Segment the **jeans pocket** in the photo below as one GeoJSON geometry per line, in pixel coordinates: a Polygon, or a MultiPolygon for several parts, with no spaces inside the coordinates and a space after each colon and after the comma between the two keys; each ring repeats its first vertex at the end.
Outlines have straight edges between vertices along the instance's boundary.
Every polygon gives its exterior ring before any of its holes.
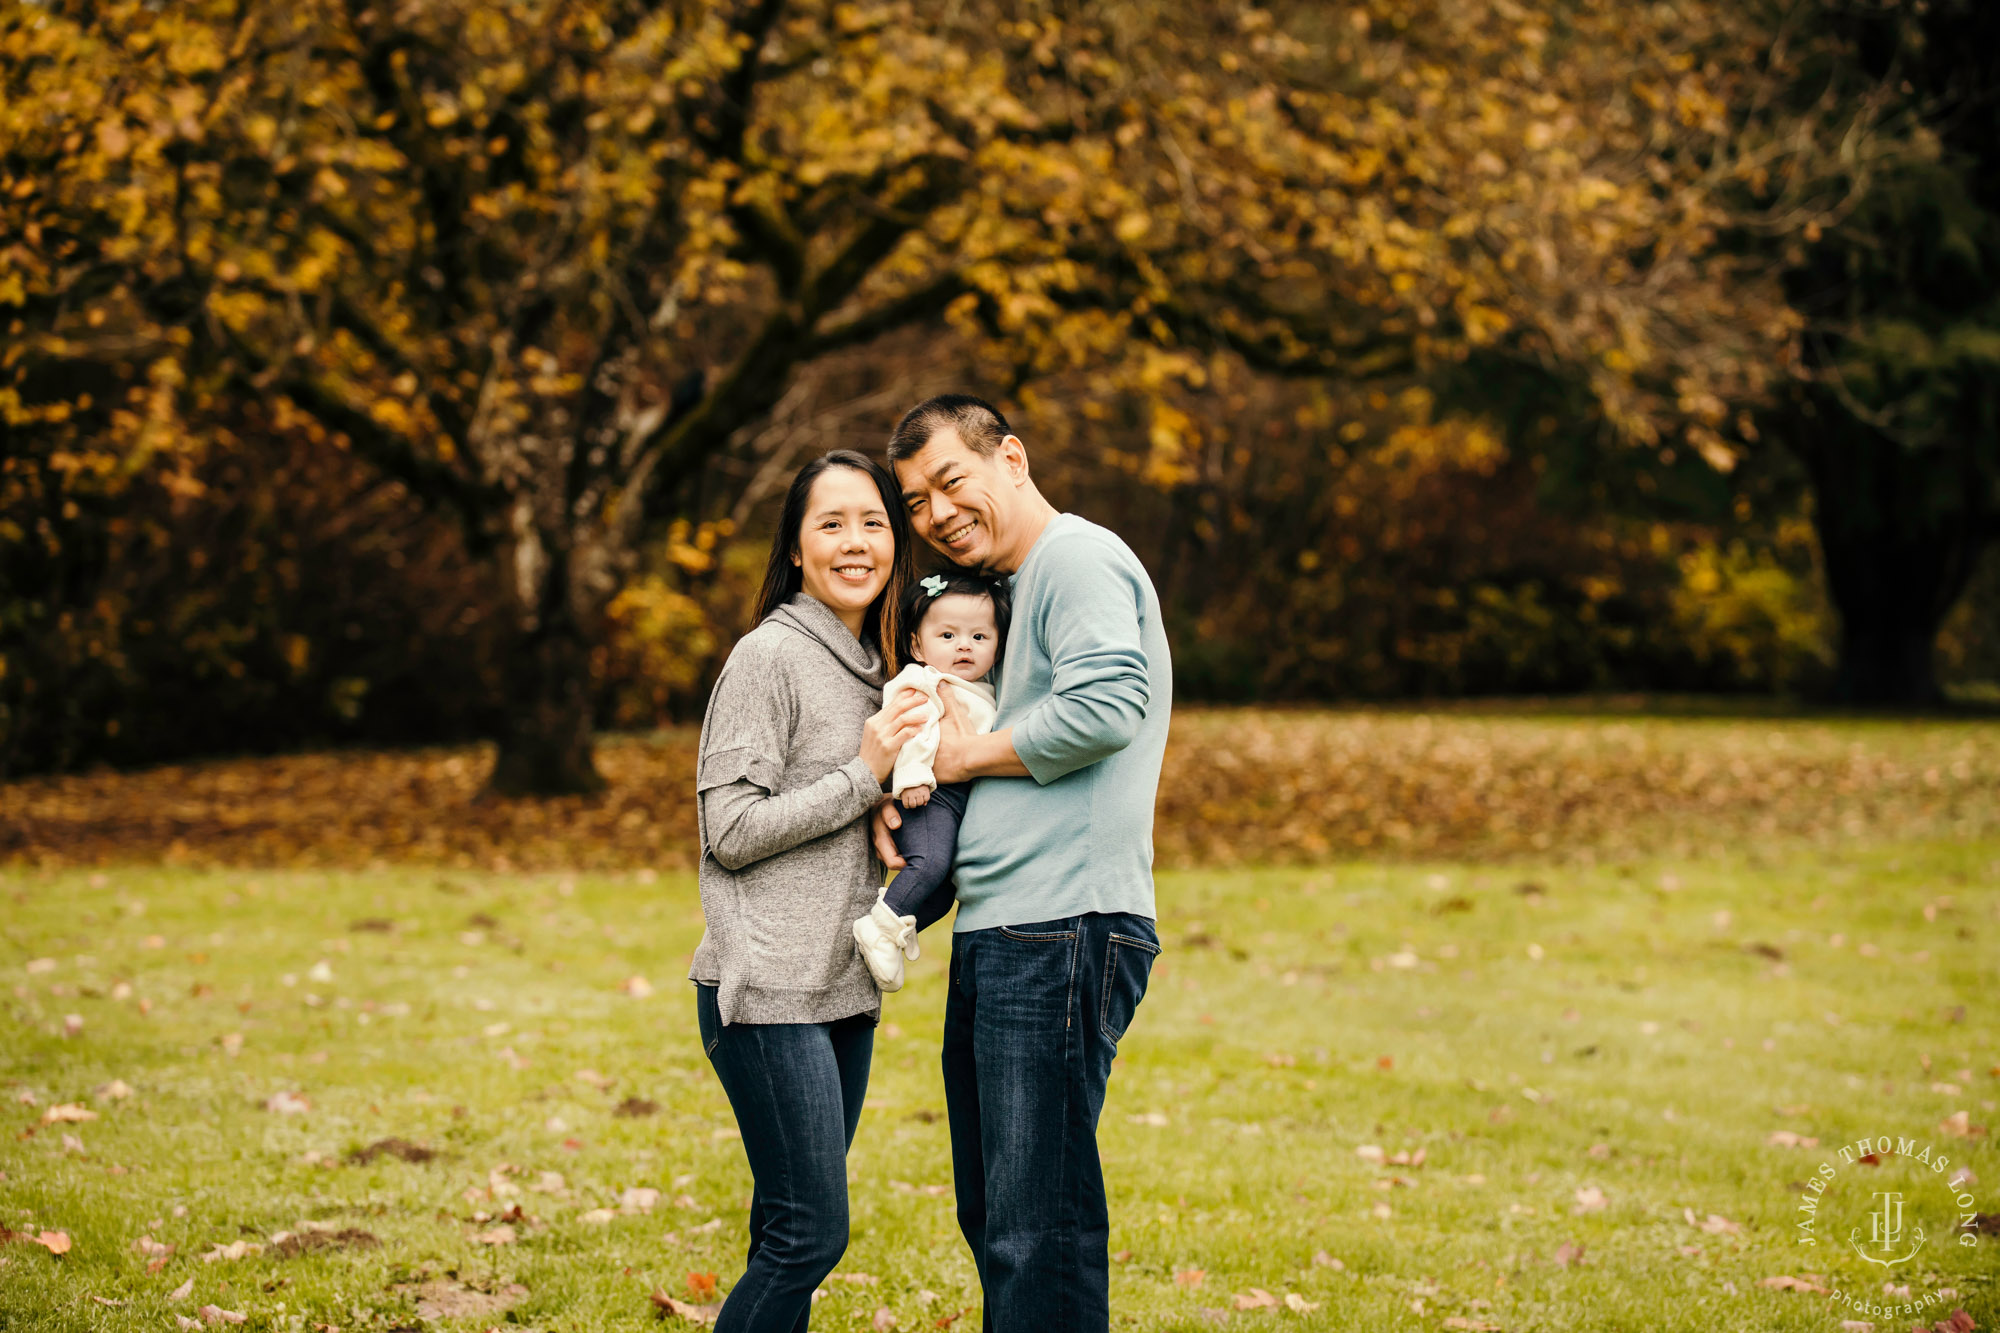
{"type": "Polygon", "coordinates": [[[712,1060],[720,1039],[720,1027],[717,988],[696,982],[698,1030],[705,1057],[712,1060]]]}
{"type": "Polygon", "coordinates": [[[1021,942],[1040,943],[1064,942],[1075,940],[1076,930],[1050,930],[1043,927],[1059,924],[1055,922],[1048,922],[1019,927],[1005,926],[999,927],[999,933],[1007,938],[1021,942]]]}
{"type": "Polygon", "coordinates": [[[1115,1046],[1129,1025],[1146,990],[1153,961],[1160,951],[1158,943],[1130,935],[1114,932],[1108,936],[1100,1009],[1100,1025],[1103,1036],[1115,1046]]]}

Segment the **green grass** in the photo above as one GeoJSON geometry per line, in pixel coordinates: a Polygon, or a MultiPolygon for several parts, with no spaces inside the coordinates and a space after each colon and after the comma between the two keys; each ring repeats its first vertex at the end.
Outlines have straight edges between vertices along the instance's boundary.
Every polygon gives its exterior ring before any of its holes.
{"type": "MultiPolygon", "coordinates": [[[[2000,1213],[2000,1152],[1937,1128],[1955,1110],[2000,1129],[1993,994],[2000,970],[2000,842],[1743,852],[1681,864],[1346,865],[1322,869],[1162,875],[1164,954],[1114,1075],[1101,1136],[1113,1200],[1114,1322],[1160,1329],[1272,1323],[1305,1329],[1443,1329],[1451,1318],[1513,1330],[1835,1329],[1841,1317],[1820,1296],[1761,1287],[1771,1275],[1825,1274],[1878,1293],[1883,1275],[1835,1247],[1876,1181],[1903,1180],[1932,1240],[1894,1280],[1957,1295],[1984,1328],[2000,1317],[1993,1235],[1968,1250],[1951,1243],[1940,1185],[1898,1163],[1845,1167],[1834,1146],[1876,1133],[1918,1138],[1974,1169],[1979,1210],[2000,1213]],[[1825,1159],[1841,1169],[1826,1209],[1848,1209],[1817,1250],[1794,1243],[1795,1189],[1825,1159]],[[1319,1307],[1234,1312],[1252,1286],[1319,1307]],[[1417,1166],[1370,1162],[1358,1145],[1425,1155],[1417,1166]],[[1702,1233],[1682,1210],[1738,1222],[1740,1233],[1702,1233]],[[1820,1138],[1819,1149],[1771,1147],[1776,1129],[1820,1138]],[[1595,1188],[1605,1206],[1579,1214],[1578,1191],[1595,1188]]],[[[64,1258],[27,1243],[0,1245],[0,1329],[158,1329],[207,1302],[250,1315],[249,1327],[383,1329],[416,1325],[413,1282],[528,1288],[512,1311],[440,1326],[584,1330],[656,1327],[649,1289],[683,1295],[690,1271],[738,1274],[749,1180],[725,1100],[700,1056],[684,969],[700,925],[692,880],[682,876],[515,876],[419,871],[260,873],[137,868],[0,875],[1,1226],[71,1235],[64,1258]],[[380,1247],[202,1263],[212,1245],[261,1241],[308,1221],[366,1230],[380,1247]],[[438,1149],[436,1162],[349,1164],[348,1153],[390,1135],[438,1149]],[[520,1204],[513,1244],[477,1244],[473,1216],[520,1204]],[[652,1212],[583,1221],[632,1185],[663,1192],[652,1212]],[[47,1107],[80,1101],[97,1120],[41,1125],[47,1107]],[[520,1194],[468,1200],[506,1163],[520,1194]],[[132,1244],[143,1234],[176,1248],[156,1273],[132,1244]],[[282,1090],[311,1100],[303,1115],[263,1109],[282,1090]],[[657,1102],[656,1115],[614,1116],[634,1096],[657,1102]],[[548,1170],[563,1174],[562,1194],[531,1189],[548,1170]],[[116,1078],[135,1091],[120,1101],[93,1092],[116,1078]],[[649,977],[654,995],[619,993],[631,975],[649,977]]],[[[830,1282],[814,1326],[861,1329],[885,1305],[907,1330],[929,1328],[979,1299],[948,1196],[949,1160],[936,1053],[943,999],[940,929],[903,994],[889,997],[853,1164],[853,1242],[840,1270],[875,1283],[830,1282]]]]}

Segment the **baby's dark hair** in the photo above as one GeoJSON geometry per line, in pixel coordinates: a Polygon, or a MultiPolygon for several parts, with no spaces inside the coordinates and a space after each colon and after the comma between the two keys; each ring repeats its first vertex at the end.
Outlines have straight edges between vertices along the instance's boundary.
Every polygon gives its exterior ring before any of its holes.
{"type": "Polygon", "coordinates": [[[1011,609],[1011,595],[1006,581],[960,571],[950,571],[930,575],[914,580],[906,586],[901,603],[899,621],[905,632],[904,661],[915,661],[919,633],[925,614],[934,602],[944,596],[958,594],[989,597],[994,604],[996,626],[1002,651],[1008,634],[1011,609]]]}

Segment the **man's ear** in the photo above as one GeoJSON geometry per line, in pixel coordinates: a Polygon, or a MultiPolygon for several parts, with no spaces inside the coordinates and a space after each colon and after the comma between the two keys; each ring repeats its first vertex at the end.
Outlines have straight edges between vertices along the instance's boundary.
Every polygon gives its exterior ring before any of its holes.
{"type": "Polygon", "coordinates": [[[998,448],[1001,462],[1017,485],[1027,480],[1029,475],[1029,466],[1024,443],[1016,436],[1011,433],[1003,437],[998,448]]]}

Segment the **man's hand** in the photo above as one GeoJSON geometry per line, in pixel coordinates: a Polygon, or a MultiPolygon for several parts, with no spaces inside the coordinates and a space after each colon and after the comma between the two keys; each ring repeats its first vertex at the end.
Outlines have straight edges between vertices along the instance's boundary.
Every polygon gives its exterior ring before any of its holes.
{"type": "Polygon", "coordinates": [[[905,868],[907,864],[897,848],[891,831],[900,828],[902,820],[893,798],[885,798],[875,809],[871,822],[871,834],[877,856],[888,870],[895,871],[905,868]]]}
{"type": "Polygon", "coordinates": [[[983,777],[1027,777],[1031,774],[1014,749],[1011,729],[982,733],[967,730],[959,705],[949,689],[939,689],[940,710],[938,751],[932,762],[933,775],[939,784],[967,781],[983,777]]]}
{"type": "Polygon", "coordinates": [[[940,687],[937,692],[940,709],[940,730],[937,753],[932,764],[933,773],[940,784],[965,781],[974,776],[968,769],[965,751],[968,734],[950,689],[940,687]]]}

